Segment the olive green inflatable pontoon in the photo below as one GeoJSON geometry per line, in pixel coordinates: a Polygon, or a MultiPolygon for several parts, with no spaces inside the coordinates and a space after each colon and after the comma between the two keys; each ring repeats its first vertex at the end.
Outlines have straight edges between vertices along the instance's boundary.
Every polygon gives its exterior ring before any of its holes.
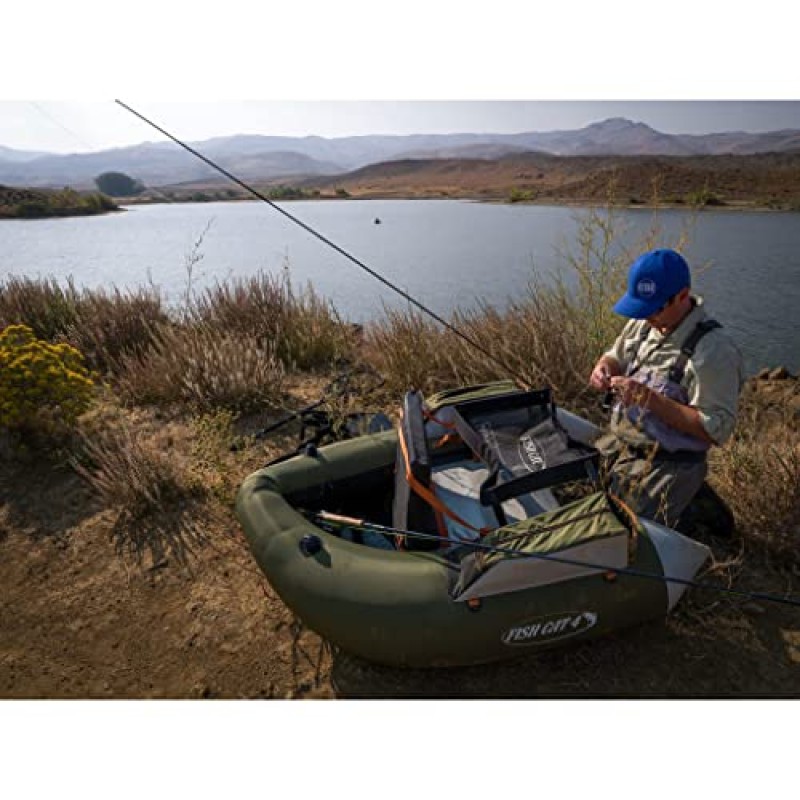
{"type": "MultiPolygon", "coordinates": [[[[560,506],[549,489],[536,485],[526,496],[495,497],[494,507],[503,523],[484,535],[470,539],[463,526],[486,517],[486,465],[472,459],[452,460],[432,472],[430,484],[449,504],[462,486],[460,510],[447,520],[446,537],[435,551],[414,550],[413,537],[401,537],[407,549],[398,549],[392,537],[372,532],[361,539],[359,531],[311,522],[309,512],[328,511],[398,525],[396,475],[403,472],[398,445],[403,430],[381,432],[331,444],[262,469],[245,479],[237,498],[237,514],[257,562],[276,592],[306,625],[343,650],[376,663],[414,667],[463,665],[487,662],[594,637],[667,614],[683,595],[683,585],[614,572],[622,568],[689,581],[709,555],[708,548],[650,520],[628,518],[602,491],[560,506]],[[479,540],[482,550],[470,545],[479,540]]],[[[556,413],[559,428],[585,436],[590,424],[560,409],[556,413]]],[[[439,423],[445,408],[469,409],[469,402],[456,405],[440,398],[433,406],[439,423]]],[[[533,446],[523,437],[517,451],[528,458],[533,446]]],[[[462,390],[457,399],[474,398],[474,391],[462,390]]],[[[428,443],[441,432],[424,431],[428,443]]],[[[499,392],[494,385],[483,396],[499,392]]],[[[486,429],[484,416],[476,428],[486,429]]]]}

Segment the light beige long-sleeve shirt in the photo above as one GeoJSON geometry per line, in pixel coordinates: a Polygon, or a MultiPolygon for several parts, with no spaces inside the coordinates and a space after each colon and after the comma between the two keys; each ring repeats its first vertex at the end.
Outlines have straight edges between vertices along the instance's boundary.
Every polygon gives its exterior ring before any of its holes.
{"type": "MultiPolygon", "coordinates": [[[[716,328],[701,338],[687,363],[682,384],[688,391],[688,405],[697,409],[704,429],[716,444],[723,444],[730,436],[735,425],[739,395],[745,379],[742,354],[723,328],[716,328]]],[[[618,362],[624,375],[632,364],[651,373],[654,378],[666,380],[669,371],[678,359],[681,347],[698,323],[709,318],[701,298],[694,296],[695,306],[675,330],[663,335],[644,320],[629,320],[613,345],[605,354],[618,362]]],[[[613,431],[634,445],[648,445],[647,437],[627,421],[624,415],[614,413],[611,425],[613,431]]]]}

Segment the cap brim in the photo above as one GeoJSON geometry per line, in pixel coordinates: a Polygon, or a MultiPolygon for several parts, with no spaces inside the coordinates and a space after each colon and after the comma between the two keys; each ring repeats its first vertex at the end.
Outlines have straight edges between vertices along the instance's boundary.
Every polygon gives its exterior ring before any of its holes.
{"type": "Polygon", "coordinates": [[[625,294],[613,307],[613,311],[620,315],[636,319],[644,319],[656,313],[660,310],[661,306],[660,302],[647,301],[637,298],[625,294]]]}

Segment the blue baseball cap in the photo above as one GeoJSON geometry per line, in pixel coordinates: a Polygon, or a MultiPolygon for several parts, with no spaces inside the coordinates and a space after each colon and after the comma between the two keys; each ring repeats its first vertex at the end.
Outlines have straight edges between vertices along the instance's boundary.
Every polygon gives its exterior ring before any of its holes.
{"type": "Polygon", "coordinates": [[[688,264],[680,254],[670,249],[657,249],[640,255],[629,269],[627,292],[618,301],[613,308],[615,313],[635,319],[644,319],[660,311],[670,299],[683,289],[692,285],[688,264]]]}

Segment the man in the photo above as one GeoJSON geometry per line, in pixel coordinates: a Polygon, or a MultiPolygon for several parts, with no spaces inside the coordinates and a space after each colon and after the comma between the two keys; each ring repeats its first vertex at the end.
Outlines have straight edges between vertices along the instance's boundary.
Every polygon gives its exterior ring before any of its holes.
{"type": "Polygon", "coordinates": [[[741,354],[724,330],[707,316],[701,297],[692,296],[690,270],[684,258],[674,250],[658,249],[642,254],[630,267],[627,292],[614,306],[615,313],[631,318],[611,348],[599,358],[590,376],[590,385],[614,401],[609,434],[601,437],[596,444],[608,460],[612,490],[625,497],[637,513],[672,527],[702,485],[707,472],[706,454],[711,446],[724,444],[733,431],[744,374],[741,354]]]}

